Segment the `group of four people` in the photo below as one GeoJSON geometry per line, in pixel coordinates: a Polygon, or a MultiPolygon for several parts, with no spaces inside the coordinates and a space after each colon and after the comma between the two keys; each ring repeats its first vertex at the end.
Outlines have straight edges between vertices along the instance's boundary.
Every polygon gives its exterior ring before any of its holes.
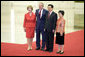
{"type": "Polygon", "coordinates": [[[26,33],[26,35],[28,46],[27,50],[31,50],[32,48],[32,43],[34,36],[34,32],[36,28],[36,50],[40,50],[40,49],[44,51],[52,52],[53,50],[54,38],[54,34],[56,31],[56,44],[58,44],[58,49],[57,53],[63,54],[64,52],[64,48],[63,50],[64,46],[64,40],[65,26],[65,21],[63,17],[64,16],[64,12],[65,11],[61,10],[58,12],[59,16],[59,19],[56,18],[58,18],[57,13],[56,14],[53,10],[54,6],[51,4],[48,5],[48,10],[47,10],[43,8],[44,6],[44,5],[41,1],[39,4],[39,9],[37,9],[35,13],[32,12],[33,8],[30,4],[27,8],[28,12],[28,13],[25,14],[24,22],[23,26],[26,33]],[[40,32],[42,35],[42,47],[40,44],[40,32]],[[46,50],[45,48],[46,45],[46,50]]]}

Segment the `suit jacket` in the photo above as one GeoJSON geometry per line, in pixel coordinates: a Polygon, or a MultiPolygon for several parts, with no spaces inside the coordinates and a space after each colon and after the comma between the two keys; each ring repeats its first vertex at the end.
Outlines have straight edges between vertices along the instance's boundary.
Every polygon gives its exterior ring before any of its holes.
{"type": "Polygon", "coordinates": [[[39,10],[38,8],[36,11],[36,20],[37,18],[36,23],[36,29],[41,29],[39,28],[44,29],[44,27],[46,19],[46,13],[49,12],[45,9],[43,9],[42,16],[40,19],[39,10]]]}
{"type": "Polygon", "coordinates": [[[36,23],[36,16],[32,11],[32,15],[31,17],[29,13],[27,13],[25,14],[23,27],[26,28],[30,27],[34,27],[35,29],[36,23]]]}
{"type": "Polygon", "coordinates": [[[45,27],[44,27],[47,31],[52,32],[53,29],[54,31],[56,27],[57,15],[55,12],[52,12],[50,16],[49,17],[48,19],[48,12],[46,15],[46,20],[45,27]]]}

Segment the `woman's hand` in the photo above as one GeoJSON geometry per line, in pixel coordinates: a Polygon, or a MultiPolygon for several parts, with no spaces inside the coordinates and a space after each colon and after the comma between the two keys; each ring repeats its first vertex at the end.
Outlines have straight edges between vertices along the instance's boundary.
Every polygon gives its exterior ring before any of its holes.
{"type": "Polygon", "coordinates": [[[26,32],[26,28],[24,28],[25,33],[26,32]]]}
{"type": "Polygon", "coordinates": [[[52,32],[54,33],[55,31],[53,28],[52,32]]]}
{"type": "Polygon", "coordinates": [[[64,33],[60,32],[60,36],[63,36],[63,34],[64,33]]]}

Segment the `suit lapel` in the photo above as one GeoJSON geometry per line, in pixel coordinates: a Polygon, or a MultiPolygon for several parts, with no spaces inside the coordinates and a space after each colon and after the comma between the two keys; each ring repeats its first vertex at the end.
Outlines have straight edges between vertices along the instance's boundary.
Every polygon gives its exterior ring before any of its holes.
{"type": "Polygon", "coordinates": [[[43,8],[42,15],[42,17],[40,18],[42,18],[45,12],[43,8]]]}
{"type": "Polygon", "coordinates": [[[50,16],[51,18],[53,14],[53,11],[50,16]]]}
{"type": "Polygon", "coordinates": [[[38,10],[38,15],[39,13],[39,8],[38,10]]]}

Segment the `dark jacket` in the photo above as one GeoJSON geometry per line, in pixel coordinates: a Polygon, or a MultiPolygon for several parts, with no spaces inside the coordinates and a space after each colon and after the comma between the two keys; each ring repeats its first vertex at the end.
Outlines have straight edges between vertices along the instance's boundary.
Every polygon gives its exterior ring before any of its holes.
{"type": "Polygon", "coordinates": [[[40,20],[39,9],[37,9],[36,12],[36,20],[37,18],[36,23],[36,29],[40,29],[44,30],[45,23],[46,19],[46,13],[49,12],[45,9],[43,9],[43,11],[41,19],[40,20]]]}
{"type": "Polygon", "coordinates": [[[52,32],[53,29],[54,31],[56,27],[57,15],[55,12],[52,12],[50,16],[49,17],[48,19],[48,12],[46,15],[46,20],[45,27],[44,27],[47,31],[52,32]]]}

